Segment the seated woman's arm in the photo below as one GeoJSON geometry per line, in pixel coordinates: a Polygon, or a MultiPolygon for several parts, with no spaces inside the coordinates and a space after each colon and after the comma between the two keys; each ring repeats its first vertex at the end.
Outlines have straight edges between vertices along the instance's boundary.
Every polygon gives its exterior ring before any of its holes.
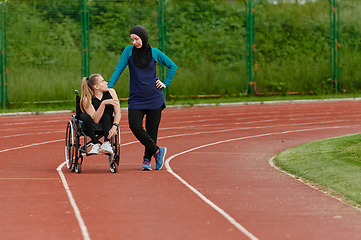
{"type": "MultiPolygon", "coordinates": [[[[114,109],[118,107],[120,112],[119,102],[118,99],[116,101],[113,97],[113,99],[109,99],[102,101],[99,107],[96,111],[91,103],[89,104],[86,103],[83,105],[87,106],[87,105],[89,106],[85,109],[86,113],[90,115],[93,121],[93,122],[98,123],[103,115],[104,111],[106,105],[110,105],[109,104],[114,106],[114,109]]],[[[85,97],[84,101],[87,101],[85,97]]],[[[119,119],[120,121],[120,118],[119,119]]]]}
{"type": "Polygon", "coordinates": [[[119,100],[118,98],[115,90],[110,88],[109,91],[114,101],[115,100],[118,104],[115,106],[114,104],[114,123],[119,124],[121,117],[121,112],[120,107],[119,100]]]}
{"type": "MultiPolygon", "coordinates": [[[[114,124],[119,124],[121,117],[121,112],[120,107],[119,100],[117,96],[116,91],[113,89],[109,89],[109,91],[114,101],[117,101],[117,106],[114,105],[114,124]]],[[[109,132],[108,138],[111,138],[112,136],[117,134],[117,127],[114,125],[113,125],[109,132]]]]}

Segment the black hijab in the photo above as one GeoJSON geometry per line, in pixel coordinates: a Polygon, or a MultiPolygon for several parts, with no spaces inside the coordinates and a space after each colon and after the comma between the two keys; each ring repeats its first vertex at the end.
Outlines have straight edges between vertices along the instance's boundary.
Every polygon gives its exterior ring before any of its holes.
{"type": "Polygon", "coordinates": [[[145,28],[139,25],[136,25],[131,29],[130,34],[135,34],[141,38],[142,42],[142,47],[138,49],[134,45],[132,52],[132,59],[134,63],[137,67],[142,69],[148,67],[152,60],[152,52],[151,47],[148,43],[148,36],[147,32],[145,28]]]}

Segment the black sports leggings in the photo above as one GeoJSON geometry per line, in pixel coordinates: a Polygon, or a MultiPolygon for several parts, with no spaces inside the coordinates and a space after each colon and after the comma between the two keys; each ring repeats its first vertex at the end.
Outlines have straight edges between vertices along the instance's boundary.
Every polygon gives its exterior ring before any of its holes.
{"type": "MultiPolygon", "coordinates": [[[[93,124],[94,123],[91,117],[86,113],[80,113],[79,118],[79,119],[83,121],[83,128],[85,131],[86,135],[90,137],[93,144],[101,143],[96,137],[95,130],[93,124]]],[[[109,141],[111,141],[108,139],[109,131],[112,126],[113,120],[113,116],[111,116],[105,112],[104,113],[102,117],[99,122],[100,123],[102,124],[104,137],[104,142],[109,141]]]]}
{"type": "Polygon", "coordinates": [[[154,110],[128,109],[128,118],[129,126],[131,130],[135,136],[145,147],[144,158],[148,159],[150,160],[153,154],[155,154],[159,148],[156,144],[157,142],[158,129],[160,123],[162,110],[165,108],[163,106],[159,108],[154,110]],[[143,125],[143,121],[144,115],[146,115],[145,129],[144,131],[143,125]]]}

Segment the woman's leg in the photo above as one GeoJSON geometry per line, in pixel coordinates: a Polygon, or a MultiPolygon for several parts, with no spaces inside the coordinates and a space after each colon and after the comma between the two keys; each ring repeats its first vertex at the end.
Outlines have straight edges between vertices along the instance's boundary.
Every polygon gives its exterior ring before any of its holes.
{"type": "MultiPolygon", "coordinates": [[[[159,126],[161,118],[161,115],[163,108],[162,106],[161,108],[153,110],[147,110],[146,115],[146,121],[145,125],[146,127],[146,131],[151,138],[153,140],[156,145],[157,143],[157,139],[159,126]]],[[[150,152],[146,147],[145,152],[145,156],[150,156],[150,157],[156,152],[150,152]]]]}
{"type": "Polygon", "coordinates": [[[146,152],[144,156],[144,158],[150,160],[152,156],[158,149],[155,142],[149,134],[149,133],[144,130],[143,126],[143,122],[144,114],[145,116],[147,110],[129,109],[128,110],[128,118],[129,126],[135,137],[145,146],[146,152]]]}
{"type": "Polygon", "coordinates": [[[109,132],[112,126],[113,122],[113,117],[108,114],[104,112],[103,116],[102,117],[99,121],[102,125],[103,127],[104,138],[104,142],[109,141],[111,140],[108,138],[109,132]]]}
{"type": "Polygon", "coordinates": [[[113,116],[110,115],[105,112],[104,112],[99,122],[100,123],[102,124],[104,137],[104,142],[101,147],[101,149],[109,153],[113,154],[113,150],[110,141],[109,137],[108,139],[109,132],[112,126],[113,122],[113,116]]]}
{"type": "Polygon", "coordinates": [[[89,136],[91,139],[91,143],[95,144],[100,143],[98,139],[96,137],[93,125],[93,121],[91,117],[86,113],[80,113],[79,117],[80,118],[78,119],[83,121],[83,125],[82,127],[88,137],[89,136]]]}

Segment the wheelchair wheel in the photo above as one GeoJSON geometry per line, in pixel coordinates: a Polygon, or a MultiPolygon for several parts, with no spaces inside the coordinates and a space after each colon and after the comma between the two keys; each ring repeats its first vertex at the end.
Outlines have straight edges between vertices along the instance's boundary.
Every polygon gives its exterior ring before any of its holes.
{"type": "Polygon", "coordinates": [[[77,152],[76,145],[76,138],[75,127],[72,121],[69,121],[67,125],[66,135],[65,148],[65,156],[68,169],[71,169],[72,171],[73,166],[77,152]]]}
{"type": "Polygon", "coordinates": [[[75,171],[77,173],[81,173],[82,169],[82,164],[80,162],[76,162],[74,165],[75,171]]]}
{"type": "Polygon", "coordinates": [[[118,133],[117,135],[112,137],[111,140],[111,142],[114,154],[111,156],[109,156],[109,162],[110,170],[112,173],[116,173],[118,169],[120,157],[120,129],[118,126],[118,133]]]}
{"type": "Polygon", "coordinates": [[[115,155],[114,158],[114,162],[118,167],[119,165],[120,156],[119,155],[115,155]]]}
{"type": "Polygon", "coordinates": [[[79,142],[80,140],[78,136],[76,139],[76,144],[75,142],[76,148],[76,153],[74,165],[75,171],[77,173],[81,173],[82,169],[82,167],[83,157],[80,150],[79,149],[79,142]]]}
{"type": "Polygon", "coordinates": [[[111,173],[116,173],[117,172],[117,168],[118,168],[117,164],[113,162],[111,162],[110,165],[110,169],[111,173]]]}
{"type": "Polygon", "coordinates": [[[111,141],[112,141],[113,150],[114,154],[113,161],[114,162],[118,165],[119,165],[120,155],[120,144],[121,140],[120,135],[120,129],[118,126],[118,134],[116,136],[112,137],[111,141]]]}
{"type": "MultiPolygon", "coordinates": [[[[80,173],[82,172],[82,168],[83,156],[82,157],[81,152],[80,154],[79,152],[80,156],[79,158],[79,155],[78,155],[75,160],[74,167],[76,173],[80,173]]],[[[78,143],[77,145],[79,145],[78,143]]]]}

